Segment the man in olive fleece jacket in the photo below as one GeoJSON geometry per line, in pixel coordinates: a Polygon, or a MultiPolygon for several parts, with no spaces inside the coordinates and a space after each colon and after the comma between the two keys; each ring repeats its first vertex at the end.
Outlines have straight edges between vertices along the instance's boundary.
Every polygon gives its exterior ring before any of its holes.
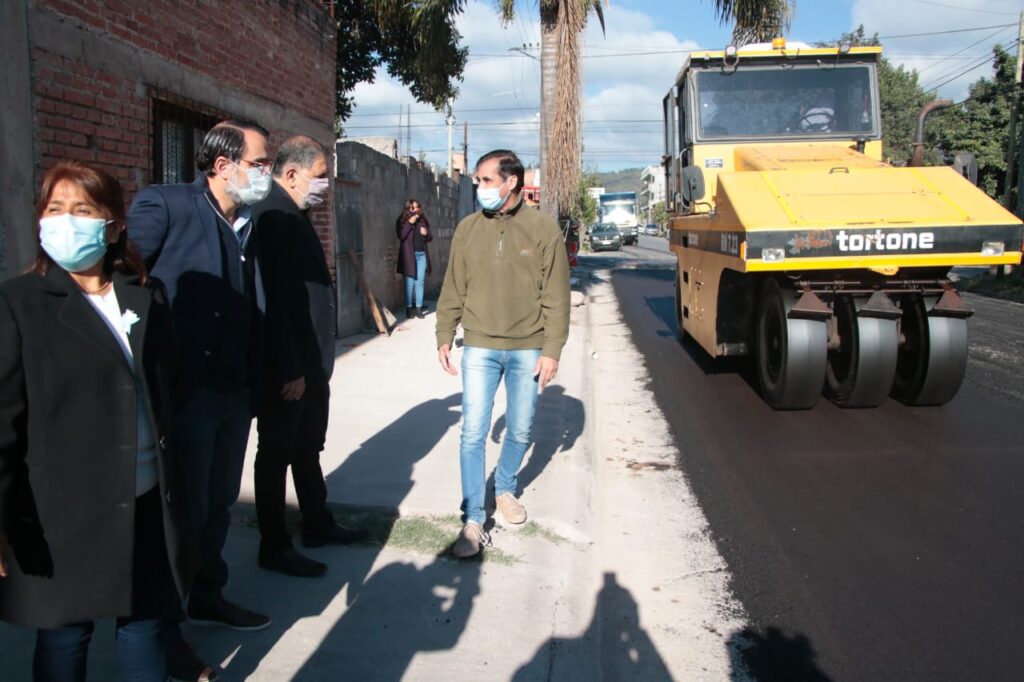
{"type": "Polygon", "coordinates": [[[485,441],[489,431],[495,393],[503,376],[507,393],[506,431],[495,475],[495,505],[507,523],[519,524],[526,521],[526,511],[516,498],[516,476],[528,448],[537,395],[556,375],[561,350],[569,333],[569,270],[564,241],[556,222],[523,204],[520,196],[526,170],[512,151],[496,150],[482,156],[476,166],[477,197],[484,210],[467,217],[457,227],[437,311],[436,332],[440,367],[451,375],[459,374],[451,360],[451,344],[459,322],[464,327],[462,423],[460,451],[463,527],[453,549],[457,557],[475,556],[490,540],[485,530],[485,441]]]}

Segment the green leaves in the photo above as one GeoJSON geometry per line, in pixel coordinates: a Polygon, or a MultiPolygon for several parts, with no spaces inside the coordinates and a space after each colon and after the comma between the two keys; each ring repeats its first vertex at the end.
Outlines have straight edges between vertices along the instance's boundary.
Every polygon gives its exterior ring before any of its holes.
{"type": "MultiPolygon", "coordinates": [[[[968,98],[960,104],[938,113],[928,120],[927,140],[937,151],[943,163],[950,163],[957,151],[969,151],[976,155],[978,163],[978,185],[997,201],[1005,189],[1006,171],[1006,155],[1013,98],[1018,91],[1014,83],[1016,59],[1000,46],[993,49],[994,64],[992,77],[980,79],[970,86],[968,98]]],[[[1016,132],[1019,140],[1020,126],[1016,132]]]]}
{"type": "Polygon", "coordinates": [[[468,50],[461,45],[461,36],[455,28],[455,20],[465,7],[466,0],[339,0],[334,11],[338,21],[337,100],[338,118],[343,121],[350,116],[353,104],[351,92],[359,82],[373,82],[377,68],[384,65],[390,75],[406,85],[416,99],[440,109],[456,97],[466,62],[468,50]]]}
{"type": "Polygon", "coordinates": [[[773,38],[783,36],[788,31],[796,5],[796,0],[714,0],[716,14],[722,24],[730,20],[735,21],[732,42],[737,46],[760,42],[770,42],[773,38]]]}

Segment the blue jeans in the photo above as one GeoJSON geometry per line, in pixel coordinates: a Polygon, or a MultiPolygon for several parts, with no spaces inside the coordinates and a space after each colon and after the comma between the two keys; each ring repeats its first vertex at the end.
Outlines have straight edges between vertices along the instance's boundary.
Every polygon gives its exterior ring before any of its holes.
{"type": "MultiPolygon", "coordinates": [[[[33,666],[33,677],[36,682],[84,682],[86,678],[86,667],[88,648],[94,628],[94,622],[83,622],[50,629],[38,629],[33,666]]],[[[116,629],[116,647],[124,682],[164,682],[169,678],[160,634],[164,620],[134,620],[130,618],[118,618],[116,629]]]]}
{"type": "Polygon", "coordinates": [[[416,277],[405,276],[405,295],[406,307],[423,307],[424,293],[424,286],[427,264],[427,254],[423,251],[415,251],[416,269],[416,277]]]}
{"type": "Polygon", "coordinates": [[[530,434],[538,392],[538,384],[532,373],[541,353],[540,349],[514,350],[499,350],[476,347],[465,347],[461,364],[463,377],[462,420],[460,459],[463,499],[462,503],[463,521],[474,521],[482,525],[486,519],[484,507],[486,478],[485,443],[490,430],[494,398],[500,381],[504,376],[507,400],[505,435],[495,476],[495,496],[508,492],[516,494],[516,477],[530,442],[530,434]]]}

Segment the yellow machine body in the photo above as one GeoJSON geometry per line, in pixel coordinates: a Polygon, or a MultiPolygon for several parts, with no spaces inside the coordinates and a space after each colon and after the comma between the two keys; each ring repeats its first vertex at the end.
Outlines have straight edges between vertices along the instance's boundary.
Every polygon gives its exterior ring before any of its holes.
{"type": "Polygon", "coordinates": [[[842,290],[847,277],[860,282],[869,277],[912,280],[923,272],[930,278],[955,266],[993,266],[1021,263],[1022,223],[951,167],[895,167],[883,162],[876,67],[881,48],[800,48],[743,50],[731,57],[725,52],[695,53],[688,60],[666,102],[666,164],[670,197],[670,245],[678,260],[678,313],[681,325],[711,356],[745,354],[751,350],[749,315],[759,279],[772,274],[800,281],[828,281],[833,290],[842,290]],[[857,135],[782,133],[762,139],[722,139],[722,132],[702,137],[699,107],[710,108],[701,97],[695,71],[709,72],[728,84],[719,74],[758,68],[766,73],[802,65],[810,77],[819,77],[822,62],[831,67],[849,64],[871,68],[871,111],[867,111],[868,94],[864,94],[863,133],[857,135]],[[703,197],[686,202],[681,199],[686,167],[699,169],[704,185],[703,197]]]}

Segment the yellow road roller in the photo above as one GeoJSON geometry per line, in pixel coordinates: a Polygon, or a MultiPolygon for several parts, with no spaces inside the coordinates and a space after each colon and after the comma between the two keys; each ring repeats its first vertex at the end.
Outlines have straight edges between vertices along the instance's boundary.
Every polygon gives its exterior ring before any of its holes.
{"type": "Polygon", "coordinates": [[[961,385],[967,363],[967,318],[973,313],[948,278],[952,267],[1020,264],[1023,230],[1021,221],[997,204],[954,167],[895,167],[882,161],[878,74],[881,47],[813,47],[777,40],[771,44],[690,53],[663,103],[666,176],[671,248],[677,257],[676,308],[679,327],[713,357],[752,355],[762,398],[775,409],[808,409],[823,395],[842,407],[875,407],[890,396],[910,406],[942,405],[953,398],[961,385]]]}

